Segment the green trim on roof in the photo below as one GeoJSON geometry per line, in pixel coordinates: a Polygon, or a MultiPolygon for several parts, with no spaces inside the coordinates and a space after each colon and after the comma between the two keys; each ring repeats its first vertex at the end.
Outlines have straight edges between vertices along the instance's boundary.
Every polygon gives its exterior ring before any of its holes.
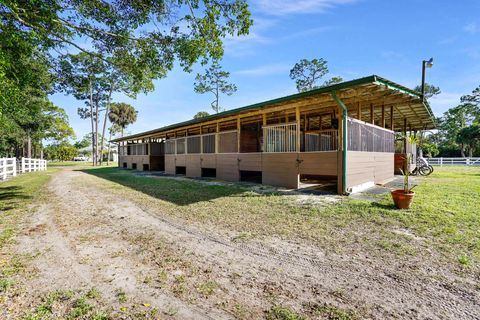
{"type": "MultiPolygon", "coordinates": [[[[339,90],[346,89],[370,83],[385,85],[393,89],[401,91],[407,94],[421,98],[421,95],[417,92],[381,77],[374,75],[369,76],[315,89],[308,91],[290,95],[250,105],[222,112],[217,114],[211,115],[197,119],[190,120],[166,126],[152,130],[139,133],[112,140],[110,142],[118,142],[137,138],[190,125],[220,118],[230,115],[250,110],[259,109],[275,104],[281,103],[293,100],[326,93],[339,90]]],[[[432,115],[430,107],[426,104],[428,111],[432,115]]],[[[434,118],[432,117],[432,122],[434,118]]]]}

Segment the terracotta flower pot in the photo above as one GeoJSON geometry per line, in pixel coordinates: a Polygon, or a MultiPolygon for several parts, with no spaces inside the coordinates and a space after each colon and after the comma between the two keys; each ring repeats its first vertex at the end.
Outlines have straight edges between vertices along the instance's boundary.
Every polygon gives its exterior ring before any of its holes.
{"type": "Polygon", "coordinates": [[[413,200],[415,193],[411,191],[410,193],[405,193],[403,189],[399,189],[401,190],[395,190],[391,191],[391,193],[395,206],[399,209],[409,209],[413,201],[413,200]]]}

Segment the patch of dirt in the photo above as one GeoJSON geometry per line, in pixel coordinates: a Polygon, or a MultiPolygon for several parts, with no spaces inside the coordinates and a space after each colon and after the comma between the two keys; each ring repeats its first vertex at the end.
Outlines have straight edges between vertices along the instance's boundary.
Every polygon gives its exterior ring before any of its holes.
{"type": "MultiPolygon", "coordinates": [[[[163,311],[162,318],[199,319],[262,318],[273,306],[282,306],[306,315],[312,314],[312,307],[325,306],[323,310],[346,310],[360,318],[387,319],[395,318],[418,319],[480,319],[480,296],[473,283],[468,284],[438,270],[428,270],[421,266],[419,271],[414,271],[408,261],[379,261],[364,252],[353,252],[348,255],[333,254],[304,243],[273,238],[258,240],[241,239],[237,235],[205,230],[161,214],[161,208],[155,212],[144,210],[128,199],[120,199],[92,184],[79,187],[75,182],[81,179],[99,179],[80,172],[65,169],[54,176],[49,186],[52,195],[48,202],[38,208],[18,241],[17,252],[33,255],[32,263],[38,272],[22,281],[31,303],[46,292],[57,289],[98,289],[107,306],[113,310],[146,303],[163,311]],[[120,301],[118,292],[124,292],[127,299],[120,301]],[[439,273],[441,277],[430,276],[439,273]]],[[[311,203],[314,196],[303,196],[297,201],[311,203]]]]}

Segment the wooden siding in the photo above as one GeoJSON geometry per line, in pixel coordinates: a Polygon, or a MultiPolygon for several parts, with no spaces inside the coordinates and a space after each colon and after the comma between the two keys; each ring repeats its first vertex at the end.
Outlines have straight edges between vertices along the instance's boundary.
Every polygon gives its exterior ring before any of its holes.
{"type": "Polygon", "coordinates": [[[288,188],[298,188],[299,182],[299,176],[297,162],[297,153],[267,153],[262,155],[262,183],[267,185],[287,187],[288,188]]]}
{"type": "Polygon", "coordinates": [[[317,175],[333,176],[337,176],[337,151],[331,151],[327,152],[299,153],[299,160],[301,161],[299,166],[300,174],[317,175]]]}
{"type": "Polygon", "coordinates": [[[189,177],[201,177],[201,168],[200,155],[186,155],[186,176],[189,177]]]}
{"type": "Polygon", "coordinates": [[[238,154],[239,164],[239,170],[246,171],[262,171],[262,154],[260,153],[253,153],[249,154],[238,154]]]}
{"type": "Polygon", "coordinates": [[[175,166],[186,166],[186,155],[182,154],[177,154],[175,157],[175,166]]]}
{"type": "Polygon", "coordinates": [[[165,172],[169,174],[175,174],[175,155],[166,155],[165,158],[165,172]]]}
{"type": "Polygon", "coordinates": [[[203,154],[200,156],[200,160],[201,168],[216,168],[216,154],[203,154]]]}
{"type": "Polygon", "coordinates": [[[217,162],[216,172],[217,178],[222,180],[231,181],[239,181],[238,158],[238,154],[224,154],[222,155],[217,155],[216,164],[217,162]]]}
{"type": "Polygon", "coordinates": [[[347,188],[365,183],[367,182],[382,183],[394,178],[394,153],[370,152],[348,151],[347,158],[347,188]]]}
{"type": "Polygon", "coordinates": [[[127,163],[127,167],[128,169],[132,169],[132,165],[134,162],[137,166],[137,170],[143,171],[143,165],[146,164],[150,165],[149,156],[147,155],[143,156],[139,155],[129,155],[127,156],[119,156],[119,167],[123,168],[123,163],[127,163]]]}

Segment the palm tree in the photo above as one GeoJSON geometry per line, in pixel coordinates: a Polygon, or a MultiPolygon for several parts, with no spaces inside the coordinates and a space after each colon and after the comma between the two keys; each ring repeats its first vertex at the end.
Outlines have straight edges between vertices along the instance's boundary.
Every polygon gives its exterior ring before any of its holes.
{"type": "Polygon", "coordinates": [[[120,102],[122,103],[112,103],[108,116],[111,123],[116,125],[121,128],[121,137],[123,137],[124,129],[130,124],[134,123],[137,119],[137,112],[134,107],[126,103],[120,102]]]}

